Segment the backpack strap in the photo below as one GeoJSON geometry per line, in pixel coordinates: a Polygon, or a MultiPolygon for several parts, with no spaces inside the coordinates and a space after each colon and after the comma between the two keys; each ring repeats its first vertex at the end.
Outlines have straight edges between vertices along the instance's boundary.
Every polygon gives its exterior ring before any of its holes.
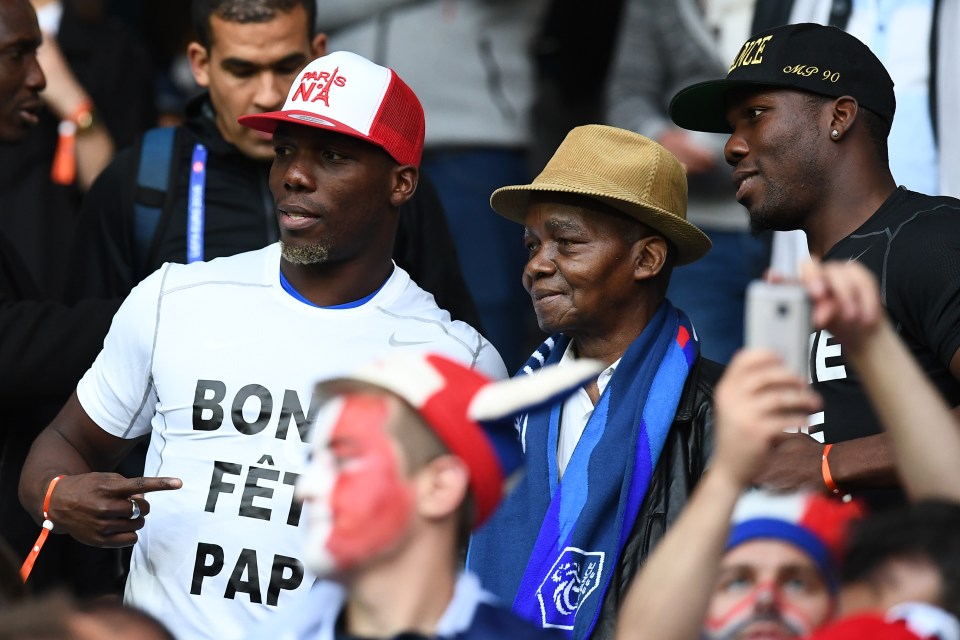
{"type": "Polygon", "coordinates": [[[150,250],[169,192],[176,127],[160,127],[147,130],[142,139],[137,178],[137,188],[134,205],[134,260],[138,275],[142,276],[147,264],[150,250]]]}

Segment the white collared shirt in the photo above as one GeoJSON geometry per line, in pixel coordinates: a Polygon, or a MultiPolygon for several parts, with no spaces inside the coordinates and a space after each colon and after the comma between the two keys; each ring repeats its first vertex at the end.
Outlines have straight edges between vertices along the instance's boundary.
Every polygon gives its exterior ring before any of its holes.
{"type": "MultiPolygon", "coordinates": [[[[561,414],[557,447],[557,453],[558,473],[561,478],[572,455],[595,408],[586,390],[581,386],[563,402],[561,414]]],[[[618,359],[600,373],[597,380],[597,385],[601,396],[620,362],[618,359]]],[[[557,366],[561,367],[568,366],[576,357],[573,350],[573,343],[571,340],[557,366]]]]}

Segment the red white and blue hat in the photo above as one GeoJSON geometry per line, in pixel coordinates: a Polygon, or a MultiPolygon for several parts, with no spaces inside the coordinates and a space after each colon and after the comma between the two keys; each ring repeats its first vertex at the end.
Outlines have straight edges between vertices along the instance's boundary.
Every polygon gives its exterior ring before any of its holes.
{"type": "Polygon", "coordinates": [[[314,60],[305,67],[291,86],[284,107],[279,111],[243,116],[238,119],[241,125],[273,134],[278,124],[284,122],[326,129],[368,141],[382,148],[401,165],[420,165],[425,131],[425,121],[422,106],[412,89],[391,69],[378,65],[354,53],[338,51],[314,60]]]}
{"type": "Polygon", "coordinates": [[[522,466],[522,452],[512,418],[566,396],[604,368],[598,360],[580,359],[560,368],[556,365],[544,367],[535,374],[495,382],[477,371],[444,356],[426,353],[400,355],[378,361],[347,376],[321,382],[316,386],[316,397],[322,402],[334,396],[372,386],[386,390],[398,396],[417,412],[451,453],[464,461],[470,472],[469,484],[476,506],[473,528],[480,526],[494,511],[502,499],[506,483],[522,466]]]}
{"type": "Polygon", "coordinates": [[[759,539],[773,539],[790,543],[811,557],[820,570],[831,589],[836,591],[839,584],[838,570],[850,524],[865,515],[865,509],[861,503],[855,500],[846,501],[817,492],[799,492],[783,494],[775,494],[759,490],[753,490],[744,494],[738,502],[733,514],[731,531],[726,546],[726,551],[749,541],[759,539]]]}

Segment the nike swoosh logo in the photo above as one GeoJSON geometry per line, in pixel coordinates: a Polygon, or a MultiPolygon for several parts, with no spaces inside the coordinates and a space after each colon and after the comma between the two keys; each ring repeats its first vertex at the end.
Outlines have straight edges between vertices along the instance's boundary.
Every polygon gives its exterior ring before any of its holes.
{"type": "Polygon", "coordinates": [[[411,346],[427,344],[431,341],[404,341],[396,339],[396,333],[392,333],[389,337],[388,341],[389,345],[393,347],[411,346]]]}
{"type": "Polygon", "coordinates": [[[854,257],[848,259],[848,262],[858,261],[862,256],[872,248],[872,244],[870,247],[868,247],[858,255],[854,257]]]}

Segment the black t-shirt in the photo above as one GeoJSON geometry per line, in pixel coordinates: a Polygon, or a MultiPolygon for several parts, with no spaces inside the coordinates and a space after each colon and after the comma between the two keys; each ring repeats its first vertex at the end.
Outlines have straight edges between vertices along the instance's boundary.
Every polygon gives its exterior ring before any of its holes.
{"type": "MultiPolygon", "coordinates": [[[[949,372],[949,362],[960,345],[960,200],[947,197],[934,197],[898,188],[865,224],[838,243],[824,256],[824,260],[858,260],[878,277],[882,299],[896,330],[931,381],[940,391],[950,406],[960,405],[960,384],[949,372]]],[[[822,424],[824,443],[834,443],[880,433],[883,429],[866,396],[858,375],[844,359],[841,344],[827,331],[817,331],[812,338],[810,367],[813,386],[823,397],[824,404],[822,424]]],[[[818,430],[816,423],[810,432],[818,430]]]]}

